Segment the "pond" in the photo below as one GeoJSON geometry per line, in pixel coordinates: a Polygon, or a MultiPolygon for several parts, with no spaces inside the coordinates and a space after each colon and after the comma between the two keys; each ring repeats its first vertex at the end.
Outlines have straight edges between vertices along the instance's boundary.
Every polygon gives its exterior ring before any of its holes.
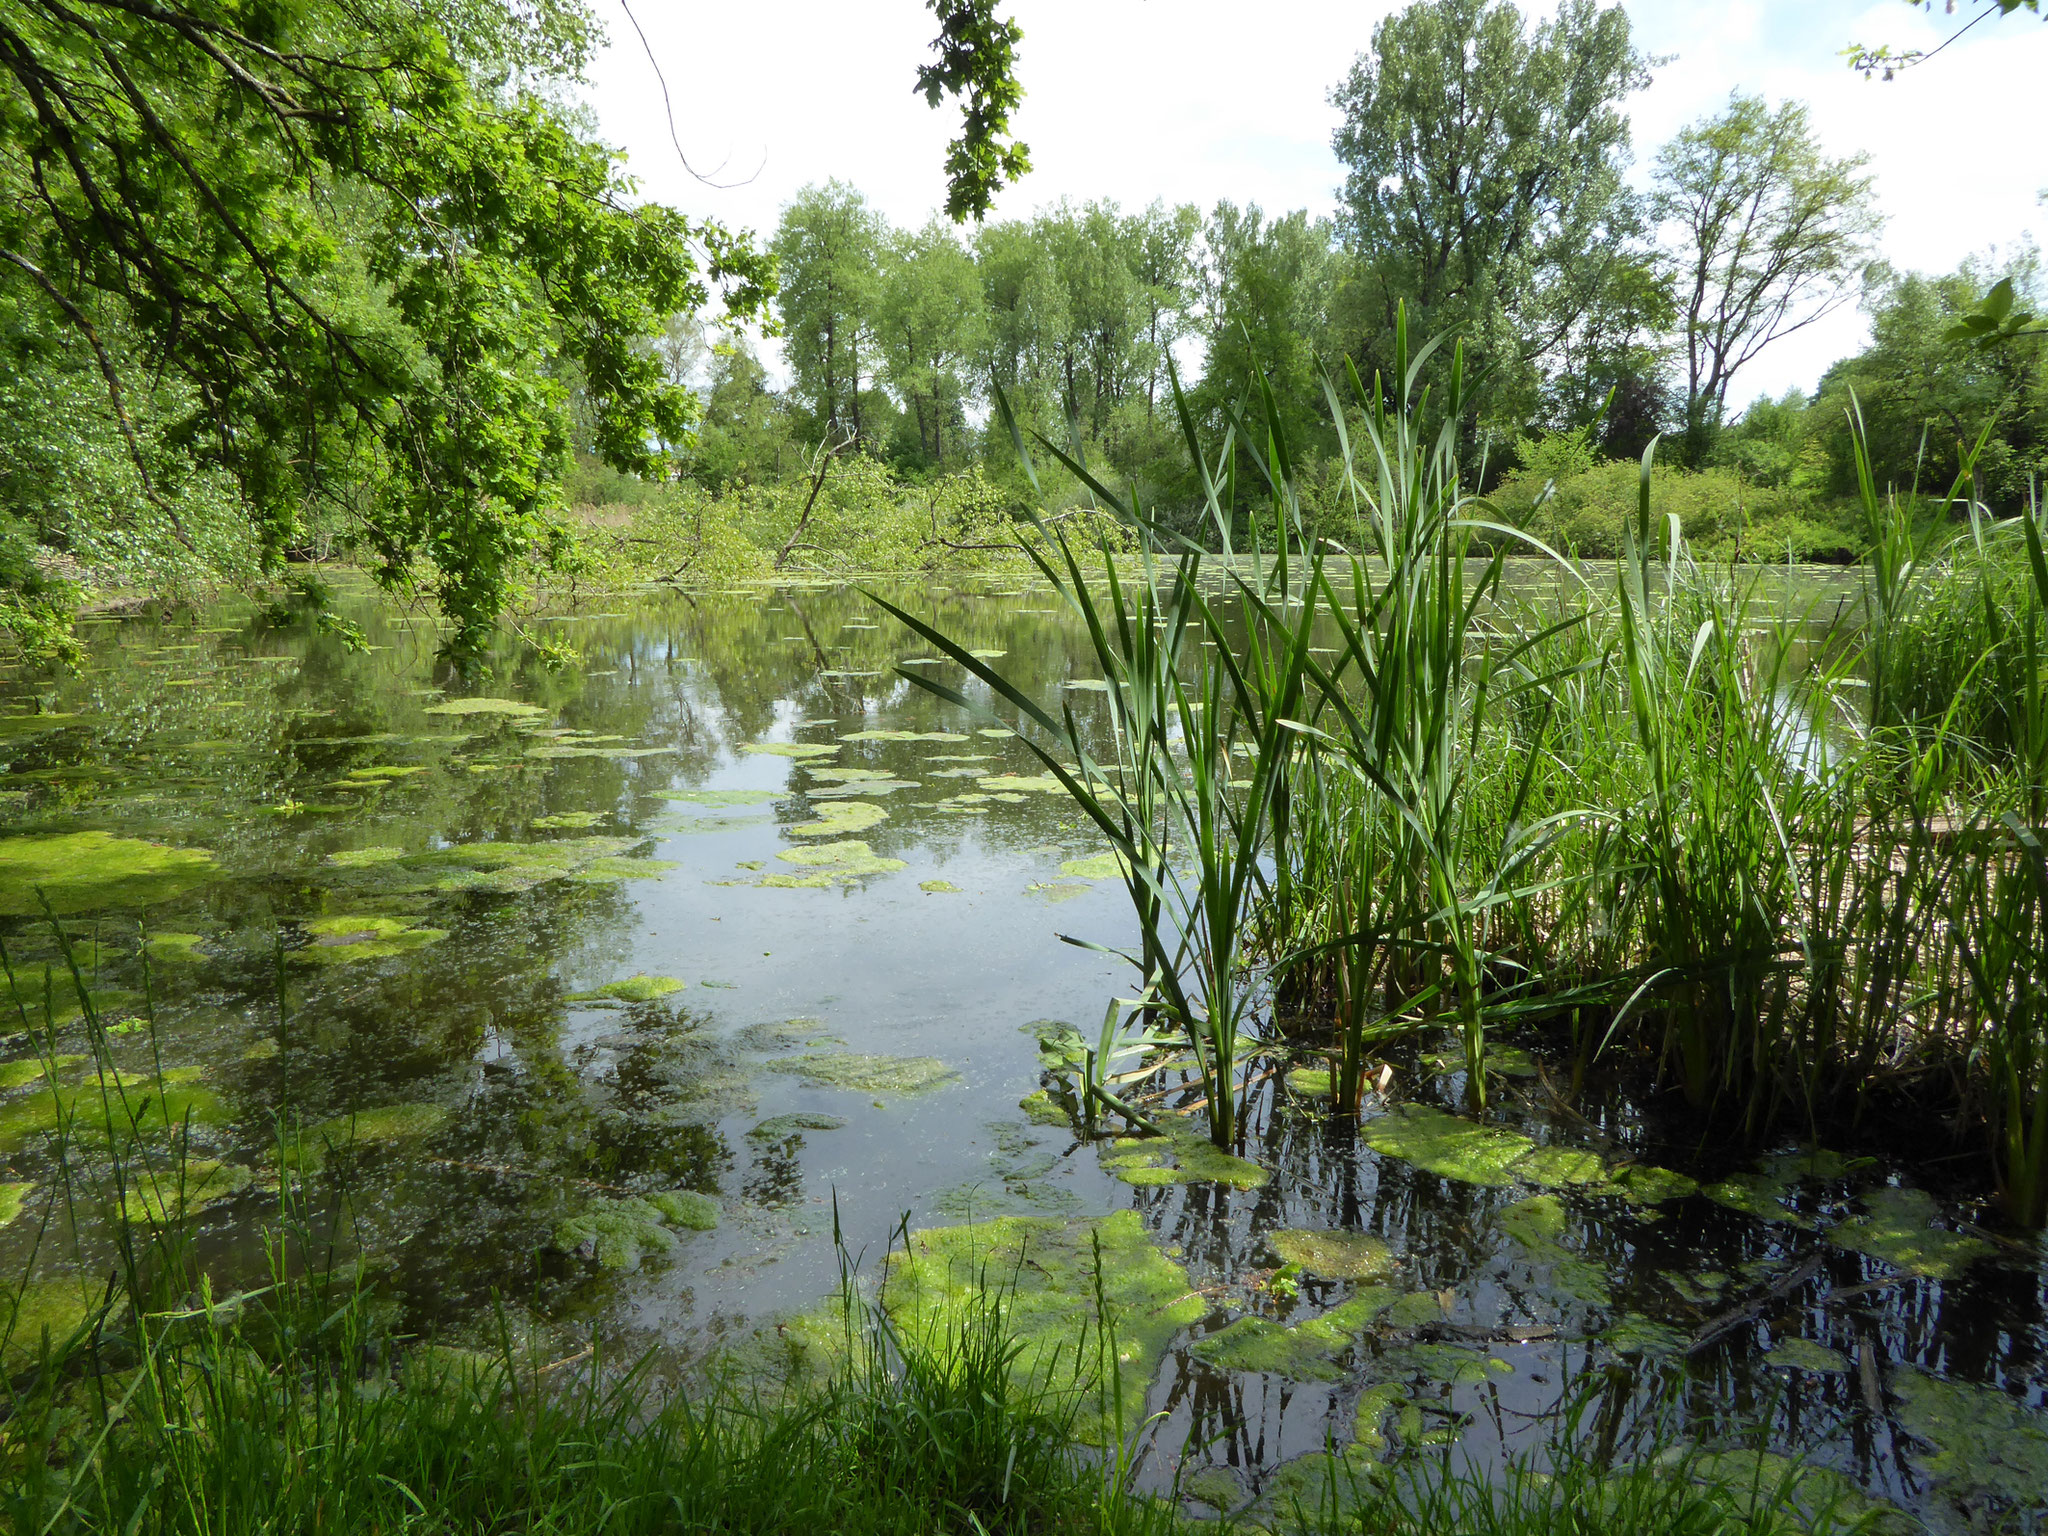
{"type": "MultiPolygon", "coordinates": [[[[1939,1530],[2026,1523],[2048,1513],[2048,1324],[2042,1248],[1984,1226],[1966,1195],[1871,1144],[1731,1157],[1615,1091],[1562,1092],[1569,1071],[1533,1040],[1503,1048],[1492,1123],[1458,1121],[1463,1084],[1439,1040],[1404,1046],[1363,1122],[1330,1117],[1314,1060],[1263,1059],[1238,1157],[1212,1153],[1172,1092],[1150,1100],[1171,1138],[1085,1137],[1041,1089],[1132,974],[1108,949],[1134,937],[1115,861],[1013,733],[906,684],[899,664],[962,680],[854,586],[820,582],[637,597],[530,618],[525,630],[577,654],[553,672],[533,645],[508,642],[489,681],[461,683],[436,664],[437,625],[336,576],[339,609],[365,638],[228,606],[95,622],[83,671],[61,682],[3,679],[0,909],[18,1004],[0,1066],[0,1267],[41,1295],[112,1262],[115,1223],[53,1199],[52,1106],[91,1097],[80,1008],[34,886],[47,891],[108,1024],[126,1084],[188,1115],[204,1171],[183,1199],[217,1294],[261,1282],[284,1125],[315,1229],[370,1265],[402,1328],[451,1340],[477,1336],[497,1299],[539,1346],[570,1354],[590,1330],[680,1365],[730,1346],[772,1353],[840,1278],[835,1232],[869,1265],[911,1233],[904,1286],[942,1288],[945,1265],[1011,1267],[1025,1318],[1086,1310],[1090,1233],[1102,1239],[1120,1336],[1155,1420],[1144,1477],[1231,1510],[1314,1487],[1329,1447],[1358,1460],[1456,1439],[1482,1459],[1543,1444],[1577,1404],[1587,1429],[1622,1443],[1643,1425],[1731,1456],[1807,1455],[1849,1494],[1893,1501],[1939,1530]],[[47,1016],[58,1060],[55,1097],[32,1059],[47,1016]]],[[[1086,639],[1038,582],[1001,574],[890,590],[1048,701],[1100,716],[1086,639]]]]}

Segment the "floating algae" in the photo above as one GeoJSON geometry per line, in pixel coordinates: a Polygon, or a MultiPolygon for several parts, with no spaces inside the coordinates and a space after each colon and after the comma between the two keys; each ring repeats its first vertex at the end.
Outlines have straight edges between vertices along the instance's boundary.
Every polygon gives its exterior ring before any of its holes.
{"type": "Polygon", "coordinates": [[[1332,1072],[1322,1069],[1296,1068],[1288,1072],[1285,1077],[1286,1085],[1295,1092],[1312,1097],[1328,1097],[1332,1091],[1332,1072]]]}
{"type": "Polygon", "coordinates": [[[766,1063],[766,1070],[798,1075],[811,1085],[868,1093],[916,1094],[949,1084],[957,1078],[955,1072],[938,1058],[873,1055],[845,1052],[816,1052],[766,1063]]]}
{"type": "Polygon", "coordinates": [[[817,819],[787,828],[791,835],[807,837],[844,837],[864,831],[888,819],[890,814],[881,806],[857,799],[824,803],[816,807],[817,819]]]}
{"type": "Polygon", "coordinates": [[[929,894],[955,894],[962,893],[961,889],[945,879],[933,879],[920,882],[920,890],[929,894]]]}
{"type": "Polygon", "coordinates": [[[800,887],[823,888],[852,882],[869,876],[894,872],[908,867],[903,860],[876,855],[865,841],[846,840],[815,846],[785,849],[776,854],[779,860],[815,870],[813,874],[803,876],[776,874],[765,875],[758,883],[765,887],[800,887]]]}
{"type": "Polygon", "coordinates": [[[1284,1263],[1295,1265],[1310,1275],[1335,1280],[1359,1280],[1380,1278],[1391,1271],[1393,1263],[1390,1247],[1383,1239],[1365,1233],[1344,1231],[1284,1229],[1267,1232],[1266,1241],[1284,1263]]]}
{"type": "Polygon", "coordinates": [[[627,837],[585,837],[521,843],[480,842],[412,852],[396,847],[370,847],[329,854],[327,865],[355,873],[388,895],[470,891],[503,894],[519,893],[555,879],[602,885],[632,878],[653,878],[677,867],[673,862],[623,857],[646,839],[627,837]]]}
{"type": "Polygon", "coordinates": [[[0,1091],[11,1091],[43,1079],[48,1065],[60,1072],[86,1058],[78,1054],[63,1054],[53,1057],[48,1064],[41,1057],[27,1057],[0,1063],[0,1091]]]}
{"type": "Polygon", "coordinates": [[[1175,1117],[1165,1118],[1166,1139],[1117,1143],[1139,1148],[1160,1158],[1171,1157],[1171,1166],[1129,1164],[1112,1170],[1124,1182],[1139,1187],[1170,1184],[1221,1183],[1237,1189],[1251,1189],[1264,1185],[1271,1175],[1256,1163],[1218,1149],[1196,1129],[1175,1117]]]}
{"type": "Polygon", "coordinates": [[[447,931],[418,925],[414,920],[388,917],[343,915],[320,919],[303,925],[315,938],[314,944],[295,952],[300,959],[317,964],[341,964],[396,957],[436,944],[448,938],[447,931]]]}
{"type": "Polygon", "coordinates": [[[1514,1177],[1522,1181],[1549,1188],[1589,1186],[1603,1189],[1608,1183],[1607,1167],[1599,1155],[1588,1150],[1551,1145],[1538,1147],[1513,1164],[1514,1177]]]}
{"type": "Polygon", "coordinates": [[[1802,1337],[1791,1337],[1775,1341],[1766,1360],[1769,1365],[1817,1374],[1846,1374],[1851,1367],[1848,1358],[1837,1351],[1802,1337]]]}
{"type": "Polygon", "coordinates": [[[541,706],[505,699],[479,697],[452,700],[426,708],[423,713],[433,716],[463,716],[494,715],[517,718],[529,718],[548,714],[549,710],[541,706]]]}
{"type": "Polygon", "coordinates": [[[593,746],[557,742],[528,747],[524,755],[528,758],[542,760],[585,759],[634,760],[660,755],[674,754],[678,748],[664,746],[648,747],[593,746]]]}
{"type": "Polygon", "coordinates": [[[1927,1448],[1908,1453],[1945,1495],[1957,1502],[2034,1517],[2025,1524],[1989,1522],[1993,1529],[2036,1529],[2039,1516],[2048,1510],[2048,1419],[1998,1388],[1942,1379],[1908,1366],[1899,1366],[1891,1376],[1898,1425],[1927,1448]]]}
{"type": "Polygon", "coordinates": [[[1360,1135],[1375,1152],[1405,1161],[1440,1177],[1491,1187],[1504,1187],[1514,1182],[1513,1166],[1534,1148],[1533,1140],[1518,1134],[1480,1125],[1419,1104],[1402,1104],[1363,1125],[1360,1135]]]}
{"type": "Polygon", "coordinates": [[[759,1123],[745,1134],[752,1140],[778,1141],[806,1130],[825,1131],[841,1129],[848,1123],[843,1117],[813,1112],[796,1112],[773,1117],[759,1123]]]}
{"type": "MultiPolygon", "coordinates": [[[[47,1346],[53,1352],[80,1331],[92,1319],[98,1316],[109,1295],[105,1279],[75,1274],[23,1280],[18,1288],[0,1288],[0,1338],[5,1338],[4,1352],[0,1352],[0,1367],[11,1374],[36,1364],[47,1346]]],[[[112,1294],[112,1311],[125,1311],[125,1295],[117,1288],[112,1294]]]]}
{"type": "Polygon", "coordinates": [[[718,1223],[717,1203],[698,1193],[675,1191],[646,1197],[599,1198],[591,1201],[579,1215],[560,1221],[553,1234],[555,1247],[593,1258],[604,1269],[628,1272],[637,1271],[644,1257],[672,1252],[678,1242],[672,1227],[711,1231],[718,1223]]]}
{"type": "Polygon", "coordinates": [[[834,757],[842,749],[830,743],[754,742],[740,745],[739,750],[742,754],[776,756],[804,761],[834,757]]]}
{"type": "Polygon", "coordinates": [[[1090,880],[1120,878],[1128,873],[1129,865],[1122,855],[1112,850],[1098,855],[1066,860],[1059,865],[1059,872],[1064,877],[1090,880]]]}
{"type": "MultiPolygon", "coordinates": [[[[920,787],[916,781],[892,778],[870,780],[811,788],[804,793],[814,802],[826,802],[864,795],[890,795],[902,790],[920,787]]],[[[821,811],[830,808],[821,806],[821,811]]]]}
{"type": "Polygon", "coordinates": [[[593,811],[573,811],[535,818],[531,824],[535,829],[556,830],[584,830],[600,824],[607,819],[605,813],[593,811]]]}
{"type": "Polygon", "coordinates": [[[1792,1177],[1764,1173],[1741,1173],[1701,1188],[1700,1193],[1717,1204],[1762,1221],[1784,1223],[1810,1230],[1815,1223],[1782,1203],[1791,1190],[1792,1177]]]}
{"type": "Polygon", "coordinates": [[[841,735],[838,739],[842,742],[926,742],[960,743],[970,740],[966,735],[948,732],[920,732],[886,729],[868,729],[841,735]]]}
{"type": "Polygon", "coordinates": [[[1935,1200],[1922,1190],[1887,1187],[1868,1192],[1861,1200],[1865,1213],[1842,1222],[1825,1234],[1830,1243],[1879,1259],[1892,1267],[1939,1280],[1952,1279],[1971,1263],[1993,1251],[1990,1243],[1932,1225],[1940,1211],[1935,1200]]]}
{"type": "Polygon", "coordinates": [[[605,998],[632,1003],[645,1003],[683,989],[687,983],[672,977],[640,973],[628,978],[608,983],[588,991],[569,994],[569,1000],[580,1002],[605,998]]]}
{"type": "Polygon", "coordinates": [[[207,958],[197,948],[203,941],[203,935],[175,932],[154,932],[147,936],[144,947],[153,962],[177,965],[196,964],[207,958]]]}
{"type": "Polygon", "coordinates": [[[162,1225],[193,1214],[248,1187],[254,1178],[251,1170],[243,1166],[188,1156],[173,1168],[162,1172],[132,1171],[124,1193],[122,1219],[133,1224],[162,1225]]]}
{"type": "Polygon", "coordinates": [[[1658,1204],[1695,1195],[1700,1190],[1697,1181],[1685,1175],[1655,1165],[1631,1165],[1614,1170],[1609,1177],[1631,1203],[1658,1204]]]}
{"type": "Polygon", "coordinates": [[[1025,888],[1024,894],[1036,897],[1049,904],[1058,904],[1086,894],[1093,890],[1093,885],[1080,881],[1035,882],[1025,888]]]}
{"type": "Polygon", "coordinates": [[[75,714],[41,713],[0,715],[0,740],[12,741],[24,737],[69,728],[82,718],[75,714]]]}
{"type": "Polygon", "coordinates": [[[301,1132],[295,1144],[284,1148],[284,1162],[307,1175],[325,1167],[327,1153],[347,1148],[383,1145],[432,1134],[448,1122],[451,1112],[443,1106],[425,1103],[405,1103],[361,1110],[341,1115],[301,1132]]]}
{"type": "Polygon", "coordinates": [[[980,777],[979,788],[992,794],[1010,793],[1015,794],[1041,793],[1052,794],[1065,794],[1067,789],[1057,778],[1049,774],[1036,776],[1012,774],[999,774],[980,777]]]}
{"type": "Polygon", "coordinates": [[[24,1208],[28,1196],[36,1187],[33,1181],[25,1182],[0,1182],[0,1226],[5,1226],[18,1217],[24,1208]]]}
{"type": "Polygon", "coordinates": [[[104,908],[144,906],[170,900],[216,877],[215,857],[205,849],[181,849],[96,831],[0,838],[0,915],[40,915],[44,897],[56,913],[71,913],[104,908]]]}
{"type": "Polygon", "coordinates": [[[715,807],[738,807],[759,805],[787,797],[788,792],[777,790],[727,789],[723,790],[663,790],[655,792],[657,797],[672,801],[715,807]]]}
{"type": "Polygon", "coordinates": [[[808,769],[811,778],[832,783],[854,783],[891,781],[894,777],[888,770],[838,767],[819,767],[808,769]]]}

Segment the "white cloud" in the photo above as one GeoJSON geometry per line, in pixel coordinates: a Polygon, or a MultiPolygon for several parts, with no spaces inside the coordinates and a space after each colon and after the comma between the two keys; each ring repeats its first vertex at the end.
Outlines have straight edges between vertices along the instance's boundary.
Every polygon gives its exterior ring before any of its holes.
{"type": "MultiPolygon", "coordinates": [[[[1269,209],[1331,210],[1342,173],[1328,145],[1338,117],[1326,99],[1393,0],[1341,4],[1331,0],[1013,0],[1027,99],[1015,125],[1032,150],[1035,172],[999,200],[998,215],[1018,214],[1059,199],[1112,198],[1122,203],[1256,201],[1269,209]]],[[[2037,195],[2048,186],[2048,134],[2041,130],[2042,81],[2048,80],[2048,24],[2025,14],[1986,21],[1925,66],[1886,84],[1853,76],[1839,55],[1849,41],[1932,48],[1965,18],[1916,12],[1897,0],[1645,0],[1629,8],[1643,49],[1673,58],[1631,107],[1640,163],[1677,128],[1718,107],[1732,88],[1806,100],[1830,151],[1868,153],[1888,222],[1882,254],[1900,267],[1943,270],[1994,243],[2003,248],[2048,229],[2037,195]]],[[[595,0],[613,35],[589,96],[606,139],[625,148],[647,194],[740,227],[771,231],[783,204],[803,185],[836,177],[860,187],[896,223],[920,223],[942,200],[942,159],[956,118],[911,92],[931,35],[930,14],[918,0],[783,0],[743,7],[634,3],[673,100],[676,135],[695,166],[744,185],[708,188],[681,169],[653,69],[618,0],[595,0]]],[[[1830,362],[1861,344],[1866,327],[1853,306],[1765,354],[1738,384],[1739,394],[1811,385],[1830,362]]]]}

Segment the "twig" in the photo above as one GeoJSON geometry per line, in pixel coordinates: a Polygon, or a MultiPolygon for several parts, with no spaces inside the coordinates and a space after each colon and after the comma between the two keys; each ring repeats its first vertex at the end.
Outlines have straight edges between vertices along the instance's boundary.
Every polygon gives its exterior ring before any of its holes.
{"type": "Polygon", "coordinates": [[[1699,1353],[1746,1322],[1754,1319],[1774,1304],[1809,1281],[1821,1268],[1825,1257],[1824,1252],[1817,1249],[1803,1261],[1778,1279],[1762,1293],[1711,1319],[1697,1332],[1687,1351],[1688,1355],[1699,1353]]]}

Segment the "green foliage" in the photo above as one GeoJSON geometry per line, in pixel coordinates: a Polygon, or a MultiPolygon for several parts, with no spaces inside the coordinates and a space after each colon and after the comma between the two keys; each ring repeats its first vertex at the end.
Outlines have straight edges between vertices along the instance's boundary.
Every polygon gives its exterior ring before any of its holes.
{"type": "Polygon", "coordinates": [[[1019,179],[1030,170],[1028,146],[1008,136],[1010,114],[1021,102],[1024,93],[1015,73],[1016,45],[1024,35],[1015,22],[999,16],[995,0],[928,0],[942,30],[932,46],[940,60],[919,68],[916,87],[935,109],[945,95],[963,99],[963,133],[949,144],[946,165],[948,181],[947,211],[956,222],[985,217],[1002,185],[1019,179]]]}
{"type": "Polygon", "coordinates": [[[1636,229],[1634,207],[1622,183],[1630,135],[1620,104],[1649,78],[1623,10],[1570,0],[1532,30],[1517,6],[1497,0],[1419,0],[1375,26],[1372,44],[1331,96],[1345,116],[1333,144],[1346,169],[1344,232],[1360,263],[1352,288],[1361,372],[1389,371],[1398,306],[1424,334],[1458,335],[1489,380],[1488,393],[1467,403],[1518,426],[1535,407],[1536,361],[1584,320],[1636,229]]]}
{"type": "Polygon", "coordinates": [[[1844,280],[1860,267],[1881,221],[1873,205],[1865,156],[1831,159],[1823,154],[1806,106],[1788,101],[1773,112],[1761,98],[1737,92],[1723,114],[1682,130],[1658,155],[1651,209],[1655,217],[1682,230],[1678,287],[1686,296],[1680,329],[1685,358],[1684,444],[1689,463],[1701,463],[1724,411],[1734,375],[1777,337],[1809,323],[1849,298],[1844,280]]]}
{"type": "MultiPolygon", "coordinates": [[[[1695,471],[1659,464],[1653,471],[1654,495],[1660,516],[1677,517],[1685,538],[1703,557],[1783,563],[1789,551],[1795,560],[1841,564],[1857,559],[1865,540],[1852,508],[1840,503],[1823,503],[1800,491],[1753,482],[1737,468],[1710,467],[1695,471]]],[[[1490,497],[1504,517],[1558,551],[1587,559],[1615,559],[1623,553],[1625,534],[1636,519],[1638,467],[1624,460],[1589,461],[1590,456],[1551,439],[1535,447],[1536,464],[1510,474],[1490,497]],[[1550,462],[1562,469],[1544,472],[1550,462]]]]}
{"type": "MultiPolygon", "coordinates": [[[[1951,334],[1989,273],[1974,261],[1945,276],[1880,272],[1865,296],[1873,337],[1867,350],[1838,364],[1822,379],[1814,410],[1814,431],[1831,465],[1830,489],[1843,496],[1856,494],[1856,451],[1850,416],[1857,417],[1879,486],[1937,488],[1951,483],[1966,460],[1973,466],[1974,495],[2007,514],[2021,509],[2048,467],[2048,335],[2016,335],[1997,347],[1974,346],[1951,334]]],[[[1999,278],[2036,303],[2043,287],[2038,254],[2029,248],[2007,263],[1999,278]]]]}
{"type": "Polygon", "coordinates": [[[480,645],[524,563],[555,548],[550,519],[567,456],[570,379],[583,391],[597,453],[623,467],[651,468],[655,441],[680,439],[693,408],[638,340],[707,297],[707,271],[741,314],[763,299],[769,270],[741,241],[661,207],[636,206],[610,152],[586,138],[548,93],[588,47],[579,12],[551,6],[525,29],[478,6],[451,10],[459,56],[434,12],[380,0],[133,6],[90,0],[81,7],[13,6],[0,88],[0,175],[10,188],[0,239],[17,303],[44,302],[92,352],[147,503],[162,510],[113,335],[128,329],[157,372],[189,391],[166,434],[198,464],[232,475],[266,556],[274,558],[302,535],[309,506],[337,508],[393,584],[423,563],[461,651],[480,645]]]}

